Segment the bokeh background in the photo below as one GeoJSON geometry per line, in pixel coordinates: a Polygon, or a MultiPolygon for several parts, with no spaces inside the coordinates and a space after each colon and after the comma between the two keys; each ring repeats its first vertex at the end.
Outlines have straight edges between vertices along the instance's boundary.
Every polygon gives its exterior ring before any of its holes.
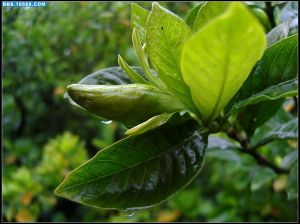
{"type": "MultiPolygon", "coordinates": [[[[123,137],[125,127],[115,122],[105,124],[70,104],[64,97],[67,85],[78,81],[83,77],[100,69],[117,65],[117,55],[121,54],[130,65],[138,65],[131,43],[130,2],[58,2],[48,3],[47,7],[33,8],[20,8],[2,7],[3,21],[3,75],[2,79],[3,83],[3,138],[2,185],[3,209],[2,220],[7,221],[109,221],[113,222],[134,221],[289,221],[297,221],[297,199],[288,197],[285,187],[289,184],[287,175],[271,175],[261,169],[251,157],[234,150],[223,154],[209,153],[200,176],[186,188],[171,199],[160,205],[150,209],[128,214],[117,211],[91,208],[55,196],[53,191],[69,172],[115,141],[123,137]]],[[[294,2],[279,2],[275,13],[277,24],[286,20],[291,20],[296,30],[298,26],[298,4],[294,2]]],[[[278,162],[283,160],[284,152],[295,151],[298,142],[292,141],[278,141],[266,146],[263,150],[278,162]]],[[[160,4],[184,18],[189,10],[199,3],[193,2],[160,2],[160,4]]],[[[147,9],[151,10],[151,2],[135,2],[147,9]]],[[[252,2],[260,6],[265,3],[252,2]]]]}

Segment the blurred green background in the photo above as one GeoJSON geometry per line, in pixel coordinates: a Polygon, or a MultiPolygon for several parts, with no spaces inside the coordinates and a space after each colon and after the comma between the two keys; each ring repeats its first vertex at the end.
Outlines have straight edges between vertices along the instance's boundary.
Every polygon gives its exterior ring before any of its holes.
{"type": "MultiPolygon", "coordinates": [[[[295,197],[289,197],[285,190],[292,180],[286,175],[276,175],[258,166],[250,156],[234,151],[223,153],[209,153],[201,173],[195,181],[174,197],[166,202],[151,209],[139,211],[134,214],[127,214],[117,211],[91,208],[54,196],[53,191],[69,172],[90,158],[103,148],[123,137],[125,128],[116,122],[105,124],[73,106],[63,97],[67,85],[78,81],[83,77],[100,69],[117,65],[117,55],[121,54],[130,65],[137,65],[131,42],[130,13],[130,3],[122,2],[56,2],[40,8],[20,8],[2,7],[3,17],[3,86],[3,153],[2,170],[3,221],[110,221],[114,222],[131,221],[291,221],[297,220],[297,201],[295,197]]],[[[295,154],[298,142],[294,141],[279,141],[266,146],[261,151],[280,163],[288,152],[295,154]]],[[[282,2],[276,9],[276,23],[288,20],[293,21],[293,26],[297,28],[298,24],[295,19],[298,15],[297,4],[282,2]]],[[[189,10],[199,3],[193,2],[161,2],[160,4],[184,18],[189,10]]],[[[150,10],[151,2],[136,3],[150,10]]],[[[252,3],[259,5],[264,3],[252,3]]]]}

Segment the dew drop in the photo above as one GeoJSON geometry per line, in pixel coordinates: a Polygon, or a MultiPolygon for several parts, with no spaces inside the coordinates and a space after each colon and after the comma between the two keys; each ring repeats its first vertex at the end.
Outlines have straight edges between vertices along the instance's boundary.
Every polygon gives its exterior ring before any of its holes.
{"type": "Polygon", "coordinates": [[[121,214],[124,216],[130,217],[134,215],[135,213],[134,212],[125,210],[125,212],[124,210],[121,214]]]}
{"type": "Polygon", "coordinates": [[[108,124],[112,123],[112,120],[104,120],[106,121],[102,121],[100,122],[104,124],[108,124]]]}

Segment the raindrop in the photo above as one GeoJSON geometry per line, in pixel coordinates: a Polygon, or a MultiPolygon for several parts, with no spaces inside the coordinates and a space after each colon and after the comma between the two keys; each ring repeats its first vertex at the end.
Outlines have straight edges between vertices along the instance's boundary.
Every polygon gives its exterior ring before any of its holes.
{"type": "Polygon", "coordinates": [[[131,211],[126,210],[121,213],[123,216],[127,216],[130,217],[134,215],[135,213],[131,211]]]}
{"type": "Polygon", "coordinates": [[[104,124],[108,124],[112,123],[112,120],[104,120],[106,121],[102,121],[100,122],[104,124]]]}

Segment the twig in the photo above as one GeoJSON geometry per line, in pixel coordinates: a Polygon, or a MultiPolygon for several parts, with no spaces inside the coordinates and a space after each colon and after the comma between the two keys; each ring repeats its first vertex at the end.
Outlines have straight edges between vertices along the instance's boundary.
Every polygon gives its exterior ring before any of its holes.
{"type": "Polygon", "coordinates": [[[288,170],[281,168],[277,166],[269,161],[264,157],[256,151],[256,148],[252,147],[249,140],[245,138],[244,138],[233,128],[229,128],[226,133],[231,138],[239,142],[241,146],[241,151],[250,155],[256,160],[259,165],[263,166],[268,167],[278,174],[285,174],[289,172],[288,170]]]}
{"type": "Polygon", "coordinates": [[[272,2],[266,2],[266,12],[268,16],[270,23],[273,29],[276,25],[275,18],[274,15],[274,14],[273,10],[274,12],[274,7],[272,6],[272,2]]]}

